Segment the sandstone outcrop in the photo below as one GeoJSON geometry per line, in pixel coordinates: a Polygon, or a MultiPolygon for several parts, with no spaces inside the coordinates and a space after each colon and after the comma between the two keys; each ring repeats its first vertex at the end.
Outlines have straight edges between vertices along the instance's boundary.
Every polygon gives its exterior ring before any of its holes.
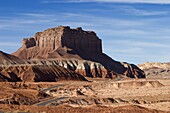
{"type": "Polygon", "coordinates": [[[17,81],[34,82],[53,82],[61,80],[77,80],[86,81],[86,79],[82,76],[74,72],[60,66],[48,65],[20,65],[16,66],[8,66],[0,67],[0,81],[19,82],[17,81]]]}
{"type": "MultiPolygon", "coordinates": [[[[59,26],[59,27],[48,29],[42,32],[40,32],[36,33],[34,37],[28,38],[24,38],[23,40],[22,47],[12,54],[16,56],[23,60],[29,61],[36,60],[40,60],[40,62],[48,62],[52,60],[53,60],[53,62],[61,60],[61,62],[65,63],[65,60],[73,60],[74,62],[74,59],[78,60],[78,64],[75,70],[75,66],[74,65],[72,70],[78,73],[88,77],[97,77],[104,78],[106,77],[110,78],[114,78],[118,76],[124,77],[139,78],[145,78],[145,75],[143,71],[136,66],[131,64],[120,62],[115,61],[111,58],[102,52],[102,44],[101,39],[99,39],[95,32],[91,31],[85,31],[81,29],[83,28],[71,29],[70,27],[66,26],[59,26]],[[89,61],[92,63],[85,63],[87,62],[81,63],[85,60],[85,61],[89,61]],[[91,65],[93,65],[93,68],[91,68],[91,65]]],[[[69,69],[71,69],[68,67],[64,67],[69,69]]]]}
{"type": "Polygon", "coordinates": [[[28,38],[24,38],[22,41],[22,47],[17,52],[13,53],[15,55],[22,59],[26,60],[34,58],[47,58],[51,56],[50,53],[54,51],[58,51],[58,55],[54,55],[54,59],[55,58],[59,56],[63,56],[61,52],[65,50],[59,49],[66,47],[72,49],[70,50],[85,52],[89,52],[102,53],[101,40],[97,37],[95,33],[91,31],[85,31],[80,28],[74,29],[70,29],[70,27],[66,26],[58,26],[60,27],[48,29],[42,32],[38,32],[34,37],[28,38]]]}

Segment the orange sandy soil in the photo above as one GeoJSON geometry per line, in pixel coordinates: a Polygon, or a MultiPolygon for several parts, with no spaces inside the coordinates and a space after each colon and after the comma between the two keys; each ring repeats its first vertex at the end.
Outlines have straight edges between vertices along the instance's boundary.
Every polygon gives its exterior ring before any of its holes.
{"type": "MultiPolygon", "coordinates": [[[[101,80],[95,79],[90,82],[70,81],[48,82],[41,82],[37,83],[33,82],[23,83],[0,82],[0,111],[9,112],[28,112],[35,113],[33,112],[54,113],[170,113],[170,79],[150,80],[125,80],[121,81],[105,80],[101,80]],[[61,91],[65,91],[64,89],[71,91],[67,95],[73,100],[79,99],[82,103],[84,100],[88,101],[93,104],[90,105],[80,105],[77,103],[76,105],[70,104],[64,104],[62,103],[57,106],[37,106],[32,104],[34,104],[48,100],[51,98],[57,98],[64,95],[57,93],[61,91]],[[53,92],[49,92],[45,94],[40,93],[40,90],[54,86],[58,85],[60,84],[64,84],[67,86],[56,88],[53,92]],[[74,90],[83,88],[82,89],[83,96],[79,95],[75,95],[74,90]],[[102,105],[94,104],[93,100],[94,98],[99,99],[102,105]],[[118,103],[105,102],[106,99],[108,102],[108,97],[109,98],[115,99],[118,103]],[[84,86],[89,86],[93,90],[89,89],[85,90],[84,86]],[[149,81],[155,81],[153,82],[147,82],[149,81]],[[127,103],[122,102],[124,101],[127,102],[127,103]],[[51,94],[50,96],[47,94],[51,94]]],[[[66,102],[72,102],[67,100],[66,100],[66,102]]]]}
{"type": "Polygon", "coordinates": [[[35,106],[29,106],[21,105],[23,106],[13,105],[6,105],[0,104],[0,110],[2,111],[6,111],[10,112],[8,111],[19,112],[29,112],[33,113],[37,112],[50,113],[170,113],[170,112],[160,111],[146,108],[138,106],[130,105],[126,106],[114,107],[101,107],[97,106],[85,108],[77,107],[63,106],[52,107],[52,106],[39,107],[35,106]]]}

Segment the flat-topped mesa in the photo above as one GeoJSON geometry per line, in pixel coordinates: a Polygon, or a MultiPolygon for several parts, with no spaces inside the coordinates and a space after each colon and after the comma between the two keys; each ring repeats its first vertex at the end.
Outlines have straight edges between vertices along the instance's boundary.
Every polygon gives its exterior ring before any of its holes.
{"type": "Polygon", "coordinates": [[[95,32],[91,31],[87,31],[81,30],[83,29],[79,27],[76,29],[71,29],[70,27],[66,26],[59,26],[59,27],[48,29],[42,32],[37,32],[35,36],[27,39],[23,39],[22,47],[27,48],[33,47],[35,46],[39,48],[40,50],[44,48],[48,48],[51,50],[55,50],[61,47],[67,47],[77,51],[85,52],[89,52],[102,53],[102,44],[101,39],[98,38],[95,32]]]}
{"type": "Polygon", "coordinates": [[[104,78],[108,77],[110,78],[114,78],[117,76],[122,76],[134,78],[145,78],[145,75],[143,71],[136,66],[131,64],[118,62],[114,60],[102,52],[102,44],[101,39],[99,39],[95,32],[91,31],[86,31],[82,30],[82,28],[71,29],[70,27],[66,26],[59,26],[59,27],[48,29],[42,32],[37,32],[35,36],[31,37],[32,38],[23,39],[23,43],[22,47],[12,54],[13,55],[20,58],[21,59],[28,62],[29,61],[34,64],[39,64],[39,63],[43,65],[49,64],[54,65],[59,64],[55,61],[57,60],[62,62],[59,63],[63,64],[66,63],[66,68],[71,70],[82,75],[89,77],[99,77],[104,78]],[[81,60],[89,61],[93,63],[86,63],[88,62],[83,63],[82,64],[81,60]],[[76,65],[73,65],[74,60],[77,60],[76,65]],[[62,60],[69,60],[69,62],[65,62],[62,60]],[[37,63],[34,61],[38,60],[37,63]],[[95,65],[93,62],[96,62],[95,65]],[[91,67],[92,64],[92,69],[91,67]]]}

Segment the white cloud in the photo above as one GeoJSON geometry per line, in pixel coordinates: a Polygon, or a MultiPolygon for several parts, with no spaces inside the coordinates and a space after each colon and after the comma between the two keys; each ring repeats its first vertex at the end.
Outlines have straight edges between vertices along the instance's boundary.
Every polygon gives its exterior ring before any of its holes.
{"type": "Polygon", "coordinates": [[[34,25],[44,24],[48,26],[49,25],[68,25],[74,27],[89,27],[89,28],[93,27],[112,26],[118,26],[116,27],[125,26],[138,26],[144,24],[140,20],[136,21],[127,20],[123,19],[118,19],[106,17],[96,16],[91,15],[87,14],[71,13],[66,13],[50,14],[46,15],[42,13],[23,13],[17,15],[21,15],[15,18],[8,18],[0,19],[0,29],[10,29],[12,28],[19,29],[26,26],[28,27],[29,25],[33,26],[34,25]]]}
{"type": "Polygon", "coordinates": [[[48,17],[53,15],[41,13],[17,13],[17,15],[25,16],[38,17],[48,17]]]}
{"type": "Polygon", "coordinates": [[[120,40],[112,39],[114,40],[110,40],[104,44],[106,49],[105,50],[107,51],[104,51],[110,55],[113,59],[120,61],[125,61],[133,63],[143,63],[148,61],[153,62],[168,62],[170,59],[168,51],[170,49],[170,45],[168,43],[166,44],[162,43],[162,44],[158,42],[148,42],[137,40],[120,40]]]}
{"type": "Polygon", "coordinates": [[[167,11],[162,11],[156,10],[152,11],[141,9],[136,8],[128,5],[122,5],[120,6],[113,6],[113,8],[114,8],[120,12],[122,12],[126,15],[130,15],[143,16],[149,16],[162,15],[166,15],[170,14],[170,11],[165,10],[167,11]]]}
{"type": "MultiPolygon", "coordinates": [[[[22,31],[27,29],[28,30],[27,28],[32,27],[34,28],[35,24],[37,28],[39,24],[43,25],[47,25],[51,23],[53,23],[57,20],[56,15],[52,15],[41,13],[17,13],[15,17],[6,17],[0,18],[0,29],[3,30],[22,30],[22,31]]],[[[32,30],[33,32],[33,29],[29,29],[32,30]]]]}
{"type": "Polygon", "coordinates": [[[141,3],[156,4],[170,4],[170,0],[67,0],[63,1],[51,0],[52,1],[48,0],[45,0],[41,3],[62,3],[60,2],[71,3],[69,2],[75,3],[90,2],[96,2],[111,3],[141,3]]]}

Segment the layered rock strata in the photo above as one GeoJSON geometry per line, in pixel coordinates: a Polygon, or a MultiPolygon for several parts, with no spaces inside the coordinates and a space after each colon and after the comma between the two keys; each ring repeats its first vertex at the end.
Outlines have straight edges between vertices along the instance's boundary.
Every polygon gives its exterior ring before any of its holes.
{"type": "MultiPolygon", "coordinates": [[[[85,31],[81,29],[83,28],[71,29],[70,27],[66,26],[59,26],[59,27],[48,29],[42,32],[40,32],[36,33],[34,37],[28,38],[24,38],[23,41],[22,47],[17,51],[12,54],[16,56],[23,60],[29,61],[36,60],[47,62],[52,59],[55,62],[59,61],[59,60],[64,63],[66,59],[67,60],[71,60],[74,59],[78,60],[78,64],[79,66],[72,70],[78,73],[88,77],[95,77],[106,78],[104,77],[114,78],[118,76],[136,78],[145,78],[145,75],[143,71],[136,66],[131,64],[114,61],[114,60],[102,52],[102,44],[101,39],[99,39],[95,32],[91,31],[85,31]],[[85,62],[81,63],[85,60],[86,61],[94,62],[96,64],[90,63],[90,64],[85,62]],[[93,69],[91,69],[90,65],[94,65],[93,69]]],[[[64,67],[68,69],[70,68],[68,67],[64,67]]]]}
{"type": "Polygon", "coordinates": [[[77,80],[86,81],[86,79],[82,76],[74,72],[60,66],[44,65],[21,65],[17,66],[14,66],[0,67],[0,81],[18,82],[20,81],[29,82],[55,82],[61,80],[77,80]]]}
{"type": "MultiPolygon", "coordinates": [[[[95,33],[91,31],[85,31],[80,28],[74,29],[70,29],[70,27],[66,26],[59,26],[59,27],[48,29],[42,32],[40,32],[36,33],[34,37],[28,38],[24,38],[22,41],[22,47],[17,52],[13,53],[15,55],[22,59],[26,60],[34,58],[46,58],[51,57],[50,53],[61,48],[68,47],[66,48],[70,48],[75,51],[87,52],[102,53],[101,40],[97,37],[95,33]]],[[[59,51],[58,54],[60,54],[53,57],[55,58],[61,56],[59,51]]],[[[61,53],[62,54],[62,50],[59,50],[61,53]]]]}
{"type": "Polygon", "coordinates": [[[106,68],[102,65],[100,63],[84,60],[80,60],[73,59],[69,60],[31,60],[26,62],[29,64],[33,64],[37,65],[35,64],[42,65],[58,65],[62,67],[66,68],[80,74],[84,76],[90,77],[94,77],[107,78],[108,72],[106,68]]]}

